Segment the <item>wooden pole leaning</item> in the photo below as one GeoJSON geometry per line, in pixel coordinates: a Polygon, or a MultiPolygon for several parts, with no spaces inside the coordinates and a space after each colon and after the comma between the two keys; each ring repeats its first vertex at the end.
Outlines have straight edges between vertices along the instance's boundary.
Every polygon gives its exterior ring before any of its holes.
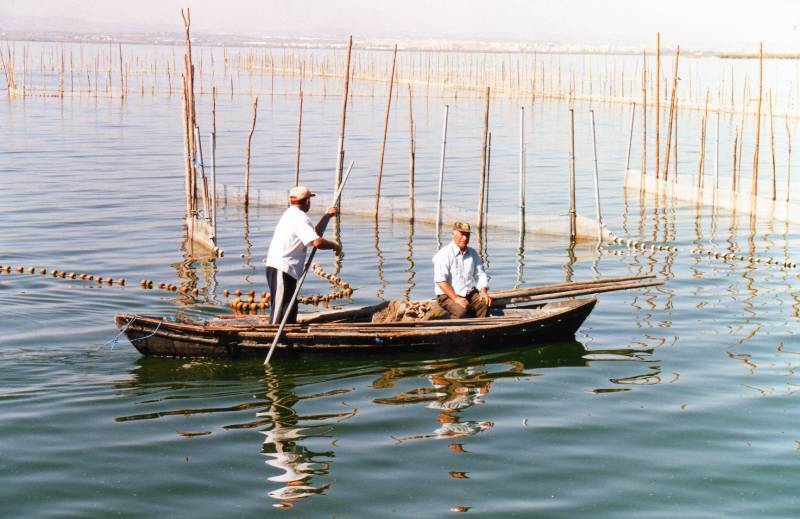
{"type": "Polygon", "coordinates": [[[626,179],[630,168],[630,163],[632,148],[633,131],[634,127],[634,122],[636,107],[636,103],[634,102],[631,107],[631,116],[629,134],[629,140],[627,149],[625,171],[625,175],[626,179]]]}
{"type": "MultiPolygon", "coordinates": [[[[304,269],[298,281],[289,306],[282,319],[278,329],[275,334],[274,338],[264,362],[264,365],[269,365],[271,357],[285,327],[292,308],[296,301],[303,284],[318,248],[314,247],[311,252],[305,264],[304,269]]],[[[343,189],[355,163],[351,162],[341,182],[334,195],[333,201],[331,205],[336,206],[339,202],[343,189]]],[[[321,221],[323,227],[319,230],[321,236],[324,232],[329,220],[328,216],[324,214],[321,221]]]]}
{"type": "Polygon", "coordinates": [[[751,192],[752,196],[758,196],[758,173],[759,161],[760,135],[762,108],[763,65],[763,44],[759,43],[759,69],[758,92],[756,120],[755,142],[754,149],[753,170],[751,192]]]}
{"type": "Polygon", "coordinates": [[[395,73],[397,50],[397,45],[395,44],[393,51],[391,71],[390,75],[384,124],[383,134],[376,187],[375,204],[375,217],[377,220],[379,211],[381,187],[386,143],[391,105],[395,73]]]}
{"type": "Polygon", "coordinates": [[[443,180],[447,137],[447,133],[449,109],[449,105],[445,105],[443,113],[443,123],[442,146],[438,186],[437,206],[436,225],[437,248],[441,247],[440,233],[442,220],[441,211],[442,200],[443,180]]]}
{"type": "Polygon", "coordinates": [[[603,239],[602,228],[602,222],[600,196],[599,178],[597,152],[595,120],[594,110],[590,110],[590,114],[592,134],[593,155],[594,163],[594,182],[596,207],[597,229],[598,248],[602,243],[603,239]]]}
{"type": "Polygon", "coordinates": [[[484,124],[483,133],[482,162],[479,199],[478,212],[478,221],[477,223],[478,231],[481,232],[483,225],[484,210],[486,189],[487,156],[488,152],[488,136],[490,91],[490,87],[486,87],[485,96],[484,124]]]}

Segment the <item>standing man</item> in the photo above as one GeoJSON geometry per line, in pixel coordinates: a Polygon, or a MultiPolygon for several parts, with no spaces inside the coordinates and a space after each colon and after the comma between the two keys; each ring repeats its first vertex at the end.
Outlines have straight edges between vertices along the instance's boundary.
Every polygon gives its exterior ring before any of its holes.
{"type": "Polygon", "coordinates": [[[437,301],[449,314],[451,318],[478,317],[487,317],[491,304],[491,299],[488,293],[488,277],[484,269],[483,263],[475,249],[467,246],[470,236],[471,229],[469,223],[455,222],[452,231],[452,241],[446,245],[433,257],[435,290],[437,301]]]}
{"type": "Polygon", "coordinates": [[[311,197],[317,195],[304,186],[296,186],[289,191],[290,207],[286,209],[275,228],[266,260],[266,277],[270,292],[272,309],[269,324],[280,324],[286,311],[290,312],[287,323],[296,323],[297,311],[297,304],[291,300],[299,278],[303,272],[307,247],[311,245],[322,250],[334,250],[337,255],[341,254],[341,244],[320,237],[321,231],[328,219],[336,214],[337,210],[335,206],[329,207],[320,222],[315,228],[307,215],[311,205],[311,197]]]}

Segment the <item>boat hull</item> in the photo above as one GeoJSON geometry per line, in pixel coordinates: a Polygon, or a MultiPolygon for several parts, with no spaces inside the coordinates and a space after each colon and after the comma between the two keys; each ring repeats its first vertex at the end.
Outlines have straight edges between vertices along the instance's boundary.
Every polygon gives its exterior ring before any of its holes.
{"type": "MultiPolygon", "coordinates": [[[[517,345],[536,345],[572,337],[595,306],[597,300],[590,298],[559,301],[522,309],[505,309],[503,315],[477,319],[445,320],[375,324],[367,322],[336,322],[337,313],[329,313],[286,327],[274,354],[279,356],[303,353],[382,352],[465,352],[517,345]]],[[[215,319],[205,322],[175,322],[164,318],[116,314],[116,324],[143,355],[175,357],[236,357],[265,356],[279,327],[267,324],[263,318],[244,317],[231,319],[215,319]]]]}

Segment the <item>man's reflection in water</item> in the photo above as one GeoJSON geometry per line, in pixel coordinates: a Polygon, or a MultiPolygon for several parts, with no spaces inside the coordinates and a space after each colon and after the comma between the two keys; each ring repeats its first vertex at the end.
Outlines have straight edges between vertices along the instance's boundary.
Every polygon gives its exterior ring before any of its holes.
{"type": "Polygon", "coordinates": [[[325,423],[314,424],[304,427],[300,425],[301,421],[326,421],[332,418],[352,416],[352,413],[328,414],[321,416],[299,416],[294,408],[300,400],[308,397],[298,397],[292,388],[272,385],[267,391],[268,407],[256,415],[264,422],[271,423],[271,429],[259,431],[265,436],[261,452],[270,459],[265,463],[283,472],[279,475],[267,477],[269,481],[283,485],[268,492],[269,496],[282,502],[278,507],[289,508],[292,501],[316,494],[322,494],[331,484],[312,485],[313,476],[326,476],[330,470],[329,461],[317,461],[321,458],[331,459],[334,455],[333,451],[315,452],[300,444],[305,438],[322,435],[318,429],[328,430],[325,423]]]}
{"type": "MultiPolygon", "coordinates": [[[[487,394],[491,386],[493,375],[484,370],[473,366],[456,368],[441,372],[431,374],[429,378],[433,387],[414,391],[416,393],[423,391],[427,392],[431,395],[427,407],[440,411],[436,418],[440,426],[431,433],[394,438],[399,442],[420,439],[446,439],[471,436],[494,426],[492,421],[461,421],[459,414],[461,410],[484,403],[482,396],[487,394]]],[[[513,368],[519,369],[521,365],[513,368]]]]}

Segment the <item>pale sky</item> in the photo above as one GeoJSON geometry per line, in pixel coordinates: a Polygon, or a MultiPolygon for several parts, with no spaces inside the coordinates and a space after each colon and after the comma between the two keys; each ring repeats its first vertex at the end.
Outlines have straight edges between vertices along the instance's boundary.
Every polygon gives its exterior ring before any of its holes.
{"type": "Polygon", "coordinates": [[[137,0],[133,1],[91,0],[1,0],[0,5],[0,30],[22,17],[45,17],[51,21],[49,28],[64,23],[66,30],[105,31],[115,28],[142,31],[181,31],[180,7],[192,8],[193,31],[211,33],[234,32],[281,36],[325,36],[339,38],[353,33],[354,39],[398,38],[473,39],[507,41],[606,44],[617,46],[653,46],[656,32],[661,31],[663,46],[679,44],[688,49],[731,50],[756,49],[761,40],[766,50],[800,52],[800,0],[673,0],[658,2],[643,0],[438,0],[137,0]]]}

